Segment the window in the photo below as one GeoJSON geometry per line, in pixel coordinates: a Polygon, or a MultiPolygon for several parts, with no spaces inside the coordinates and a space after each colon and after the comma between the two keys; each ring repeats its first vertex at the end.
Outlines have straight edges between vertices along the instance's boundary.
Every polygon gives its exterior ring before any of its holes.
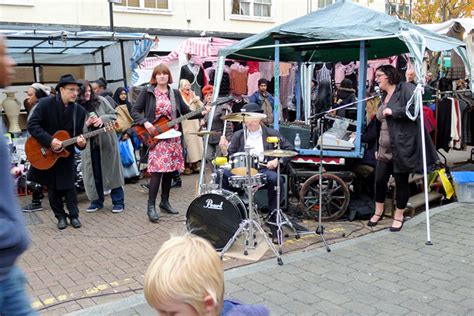
{"type": "Polygon", "coordinates": [[[334,1],[332,0],[318,0],[318,9],[321,9],[334,3],[334,1]]]}
{"type": "Polygon", "coordinates": [[[150,11],[158,11],[167,10],[167,11],[171,10],[169,0],[122,0],[122,4],[116,4],[115,8],[122,10],[119,8],[123,7],[130,10],[135,11],[135,10],[150,11]]]}
{"type": "Polygon", "coordinates": [[[237,15],[252,17],[259,17],[268,18],[272,17],[272,0],[233,0],[232,5],[232,14],[237,15]]]}

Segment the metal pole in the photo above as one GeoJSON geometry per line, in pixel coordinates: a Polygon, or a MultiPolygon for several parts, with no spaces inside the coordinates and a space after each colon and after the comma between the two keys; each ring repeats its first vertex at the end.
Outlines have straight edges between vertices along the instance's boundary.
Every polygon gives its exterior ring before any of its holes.
{"type": "Polygon", "coordinates": [[[356,136],[355,147],[356,152],[361,152],[361,139],[362,127],[365,120],[365,106],[366,102],[364,101],[366,97],[366,84],[367,62],[368,59],[367,54],[366,44],[363,39],[360,43],[360,55],[359,59],[360,61],[359,74],[358,97],[357,114],[356,136]]]}
{"type": "Polygon", "coordinates": [[[123,77],[124,87],[127,88],[127,78],[125,62],[124,49],[124,45],[122,40],[120,40],[121,57],[122,61],[122,67],[123,77]]]}
{"type": "Polygon", "coordinates": [[[279,80],[280,64],[279,66],[280,60],[280,53],[279,40],[275,40],[275,66],[274,71],[275,71],[274,75],[275,79],[274,90],[274,129],[279,130],[279,125],[280,105],[280,97],[279,80]]]}
{"type": "Polygon", "coordinates": [[[301,83],[302,63],[302,55],[301,51],[297,56],[298,60],[297,59],[298,64],[296,74],[295,99],[296,97],[296,120],[301,120],[301,83]]]}
{"type": "Polygon", "coordinates": [[[105,80],[106,78],[106,71],[105,67],[104,52],[104,48],[102,47],[100,47],[101,62],[102,66],[102,76],[105,80]]]}
{"type": "Polygon", "coordinates": [[[31,48],[32,55],[32,59],[33,73],[34,82],[38,82],[36,68],[35,53],[33,48],[31,48]]]}
{"type": "Polygon", "coordinates": [[[111,2],[109,2],[109,8],[110,24],[110,31],[113,32],[114,32],[114,28],[113,13],[113,3],[111,2]]]}

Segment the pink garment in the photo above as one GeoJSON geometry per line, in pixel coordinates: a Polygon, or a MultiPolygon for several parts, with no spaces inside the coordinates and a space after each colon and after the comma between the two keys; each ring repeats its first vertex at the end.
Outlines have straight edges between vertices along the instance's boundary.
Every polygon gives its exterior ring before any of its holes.
{"type": "Polygon", "coordinates": [[[288,76],[290,74],[290,70],[292,66],[292,64],[290,63],[281,62],[279,65],[280,69],[279,74],[280,72],[280,76],[288,76]]]}
{"type": "Polygon", "coordinates": [[[337,63],[335,66],[335,83],[336,85],[340,85],[340,84],[345,77],[345,66],[341,63],[337,63]]]}
{"type": "Polygon", "coordinates": [[[451,140],[449,144],[450,148],[459,149],[461,148],[461,138],[460,119],[461,121],[460,114],[459,104],[456,98],[447,98],[452,101],[451,128],[451,140]]]}
{"type": "Polygon", "coordinates": [[[254,72],[256,73],[249,74],[247,84],[247,95],[251,95],[258,90],[258,81],[261,77],[261,76],[260,72],[254,72]]]}
{"type": "Polygon", "coordinates": [[[274,74],[274,62],[260,62],[259,66],[261,77],[266,79],[269,81],[273,78],[274,74]]]}

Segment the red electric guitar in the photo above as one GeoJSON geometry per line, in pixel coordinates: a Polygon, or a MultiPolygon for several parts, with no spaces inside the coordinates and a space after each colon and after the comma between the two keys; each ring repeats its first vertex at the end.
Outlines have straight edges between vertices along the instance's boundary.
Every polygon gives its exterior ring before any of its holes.
{"type": "Polygon", "coordinates": [[[152,136],[143,125],[137,125],[131,126],[136,133],[141,142],[152,148],[156,145],[159,140],[156,136],[160,135],[168,131],[175,125],[187,119],[203,112],[204,108],[202,107],[198,109],[181,116],[173,120],[168,119],[165,115],[160,117],[152,123],[155,128],[155,132],[152,136]]]}
{"type": "MultiPolygon", "coordinates": [[[[59,130],[52,136],[62,142],[62,149],[57,152],[52,150],[49,146],[47,147],[40,144],[34,137],[30,136],[25,143],[25,151],[28,160],[33,167],[40,170],[46,170],[51,168],[60,157],[67,157],[71,154],[63,148],[76,143],[79,136],[71,138],[68,132],[64,130],[59,130]]],[[[111,131],[115,131],[116,125],[115,120],[106,124],[101,128],[81,135],[86,139],[86,140],[94,136],[111,131]]]]}

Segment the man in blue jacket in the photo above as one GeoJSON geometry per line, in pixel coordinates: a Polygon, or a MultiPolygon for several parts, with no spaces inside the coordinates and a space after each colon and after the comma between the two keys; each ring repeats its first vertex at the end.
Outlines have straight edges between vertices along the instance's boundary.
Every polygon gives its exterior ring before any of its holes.
{"type": "Polygon", "coordinates": [[[274,123],[273,122],[274,99],[271,94],[267,92],[268,82],[265,78],[258,79],[258,91],[251,95],[249,99],[249,103],[255,103],[259,105],[263,111],[266,117],[263,121],[267,126],[274,123]]]}
{"type": "MultiPolygon", "coordinates": [[[[0,233],[0,315],[36,315],[31,306],[25,290],[25,278],[22,272],[15,264],[16,260],[27,248],[29,241],[28,234],[24,222],[22,213],[14,192],[14,185],[10,169],[10,155],[5,140],[3,136],[5,132],[0,126],[0,233]]],[[[0,35],[0,89],[4,88],[9,85],[13,76],[15,63],[11,57],[7,54],[4,39],[0,35]]]]}

